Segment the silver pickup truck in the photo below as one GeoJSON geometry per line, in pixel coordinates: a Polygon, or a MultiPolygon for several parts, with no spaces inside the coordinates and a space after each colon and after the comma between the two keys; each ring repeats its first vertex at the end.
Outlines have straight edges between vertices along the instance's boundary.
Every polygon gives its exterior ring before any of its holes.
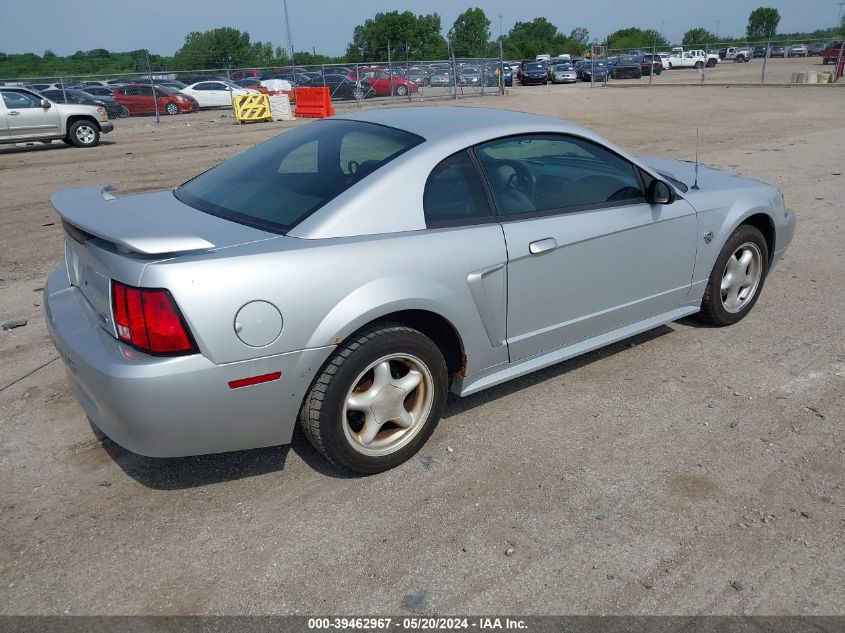
{"type": "Polygon", "coordinates": [[[73,104],[57,104],[29,89],[18,87],[0,86],[0,144],[39,141],[63,140],[66,144],[81,147],[93,147],[99,143],[100,134],[107,133],[113,130],[113,125],[108,119],[107,113],[103,107],[73,104]]]}

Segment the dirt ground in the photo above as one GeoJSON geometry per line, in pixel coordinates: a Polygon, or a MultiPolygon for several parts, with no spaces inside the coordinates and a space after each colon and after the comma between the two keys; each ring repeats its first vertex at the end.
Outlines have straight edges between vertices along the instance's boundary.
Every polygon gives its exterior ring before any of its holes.
{"type": "Polygon", "coordinates": [[[445,417],[420,455],[391,472],[368,478],[346,478],[326,466],[299,435],[292,446],[169,461],[139,457],[96,435],[70,394],[43,321],[40,290],[49,271],[61,263],[61,233],[48,199],[63,187],[109,182],[123,192],[168,187],[299,122],[239,126],[219,113],[121,121],[100,147],[84,151],[60,145],[0,149],[0,322],[27,318],[28,326],[0,334],[0,613],[8,614],[443,613],[669,614],[845,614],[845,273],[845,174],[845,88],[679,86],[659,90],[552,86],[512,90],[506,97],[465,100],[461,105],[513,108],[564,117],[585,125],[639,154],[692,159],[699,126],[702,162],[734,169],[780,186],[799,219],[796,241],[770,277],[752,314],[736,326],[716,330],[686,319],[449,405],[445,417]]]}

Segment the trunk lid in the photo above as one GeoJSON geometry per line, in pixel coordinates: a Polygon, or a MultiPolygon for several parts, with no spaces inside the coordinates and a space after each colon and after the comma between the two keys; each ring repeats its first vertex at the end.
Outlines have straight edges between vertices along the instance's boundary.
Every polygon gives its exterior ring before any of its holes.
{"type": "Polygon", "coordinates": [[[101,326],[116,337],[111,302],[111,280],[115,279],[128,285],[139,286],[142,272],[149,263],[192,253],[219,249],[278,237],[277,235],[215,217],[183,204],[168,190],[115,197],[110,187],[94,186],[56,192],[50,200],[61,218],[65,234],[65,259],[70,283],[78,288],[96,314],[101,326]]]}

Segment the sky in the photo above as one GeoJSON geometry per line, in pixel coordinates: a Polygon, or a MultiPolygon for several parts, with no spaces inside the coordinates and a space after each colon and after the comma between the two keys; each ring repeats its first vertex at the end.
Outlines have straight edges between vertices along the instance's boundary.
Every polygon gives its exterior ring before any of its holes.
{"type": "MultiPolygon", "coordinates": [[[[499,13],[505,34],[517,21],[528,21],[543,15],[567,35],[575,26],[586,26],[593,38],[602,39],[617,29],[632,26],[661,30],[671,42],[679,42],[687,29],[701,26],[721,35],[743,35],[750,11],[761,5],[775,7],[781,12],[780,32],[810,31],[835,25],[839,9],[837,0],[705,0],[696,3],[686,0],[581,0],[575,3],[550,0],[504,0],[465,2],[434,0],[398,0],[388,3],[369,0],[288,0],[293,43],[297,51],[316,49],[319,54],[343,55],[355,27],[379,12],[410,10],[417,14],[440,13],[445,34],[459,13],[471,6],[479,6],[486,12],[494,39],[499,33],[499,13]]],[[[127,51],[145,48],[154,53],[169,55],[181,46],[187,33],[229,25],[248,32],[252,39],[285,46],[284,0],[250,0],[242,3],[229,0],[134,0],[63,0],[3,1],[0,25],[0,51],[8,53],[34,52],[41,55],[47,48],[59,55],[98,48],[114,51],[127,51]]]]}

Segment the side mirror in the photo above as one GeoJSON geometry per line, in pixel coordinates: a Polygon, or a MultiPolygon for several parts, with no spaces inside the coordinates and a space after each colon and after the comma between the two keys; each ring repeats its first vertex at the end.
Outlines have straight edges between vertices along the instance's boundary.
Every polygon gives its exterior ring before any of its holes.
{"type": "Polygon", "coordinates": [[[662,180],[655,179],[652,180],[647,189],[647,199],[649,203],[654,204],[666,205],[674,202],[676,197],[674,192],[670,186],[662,180]]]}
{"type": "Polygon", "coordinates": [[[42,98],[40,104],[41,102],[41,107],[47,109],[51,108],[51,104],[52,105],[50,101],[44,98],[42,98]]]}

